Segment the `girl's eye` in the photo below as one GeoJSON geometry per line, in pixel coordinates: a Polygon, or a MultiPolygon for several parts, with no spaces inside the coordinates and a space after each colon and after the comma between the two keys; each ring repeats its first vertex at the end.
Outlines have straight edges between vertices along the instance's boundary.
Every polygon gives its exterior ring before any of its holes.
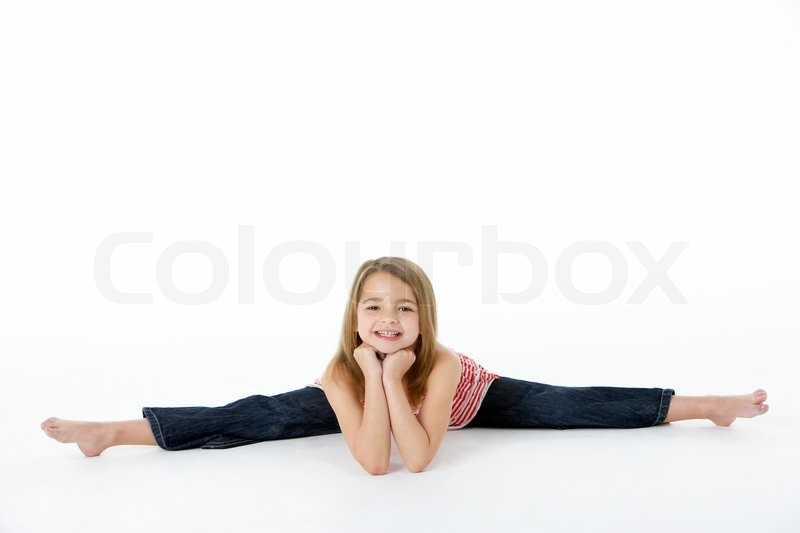
{"type": "Polygon", "coordinates": [[[370,310],[378,309],[377,308],[377,306],[369,306],[365,309],[370,310]]]}
{"type": "Polygon", "coordinates": [[[413,309],[409,307],[401,307],[401,309],[405,309],[409,311],[413,312],[413,309]]]}

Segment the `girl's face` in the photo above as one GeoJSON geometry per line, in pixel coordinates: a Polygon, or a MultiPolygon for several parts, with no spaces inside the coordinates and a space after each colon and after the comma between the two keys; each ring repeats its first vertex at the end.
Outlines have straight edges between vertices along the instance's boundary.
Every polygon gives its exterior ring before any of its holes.
{"type": "Polygon", "coordinates": [[[374,272],[366,278],[359,298],[357,310],[357,329],[362,341],[385,354],[390,354],[407,347],[414,345],[419,335],[419,318],[416,298],[411,287],[400,279],[386,272],[374,272]]]}

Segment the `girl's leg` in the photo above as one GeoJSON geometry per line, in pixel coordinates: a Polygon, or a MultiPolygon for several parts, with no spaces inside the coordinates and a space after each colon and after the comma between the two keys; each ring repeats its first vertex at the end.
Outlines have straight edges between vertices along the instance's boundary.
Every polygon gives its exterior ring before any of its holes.
{"type": "Polygon", "coordinates": [[[176,407],[172,408],[144,407],[143,412],[144,419],[122,422],[79,422],[50,419],[41,424],[46,433],[60,442],[76,442],[86,456],[96,456],[110,446],[122,444],[156,444],[165,450],[180,450],[192,448],[228,448],[263,441],[328,434],[341,432],[337,420],[322,390],[314,387],[304,388],[273,396],[254,395],[221,407],[176,407]]]}
{"type": "Polygon", "coordinates": [[[341,432],[335,415],[323,391],[315,387],[305,387],[300,389],[272,396],[254,395],[221,407],[143,408],[143,414],[148,420],[155,439],[159,446],[167,450],[181,450],[193,448],[221,449],[264,441],[322,435],[341,432]]]}
{"type": "Polygon", "coordinates": [[[121,444],[156,445],[156,441],[147,420],[141,419],[125,421],[107,422],[89,422],[65,420],[52,417],[42,422],[41,427],[46,435],[62,443],[76,443],[81,451],[87,456],[91,457],[99,455],[108,447],[121,444]]]}
{"type": "Polygon", "coordinates": [[[589,387],[563,387],[501,377],[491,384],[476,416],[466,427],[551,428],[558,429],[581,428],[632,428],[653,426],[674,421],[692,419],[708,419],[719,425],[728,426],[738,417],[753,417],[767,412],[766,392],[760,389],[751,394],[732,396],[675,396],[674,389],[648,388],[589,387]]]}
{"type": "Polygon", "coordinates": [[[582,428],[633,428],[653,426],[664,422],[674,393],[674,389],[648,388],[593,387],[574,387],[556,386],[505,377],[501,376],[491,384],[477,414],[466,427],[543,428],[561,429],[582,428]]]}
{"type": "Polygon", "coordinates": [[[766,413],[770,407],[765,402],[768,394],[762,389],[758,389],[752,393],[732,396],[676,396],[672,399],[668,413],[664,423],[692,419],[708,419],[720,426],[728,426],[738,417],[751,418],[766,413]]]}

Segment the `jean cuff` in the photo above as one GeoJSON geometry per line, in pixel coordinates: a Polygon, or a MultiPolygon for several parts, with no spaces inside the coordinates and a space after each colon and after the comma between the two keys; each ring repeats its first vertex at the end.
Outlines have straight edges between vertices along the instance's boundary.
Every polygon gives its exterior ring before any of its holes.
{"type": "Polygon", "coordinates": [[[675,395],[675,391],[670,388],[665,388],[667,389],[662,389],[662,393],[659,407],[659,411],[656,419],[652,426],[654,426],[662,424],[666,418],[668,413],[671,397],[675,395]]]}
{"type": "Polygon", "coordinates": [[[164,440],[160,425],[156,416],[152,409],[153,408],[146,407],[142,409],[143,417],[147,419],[150,425],[152,432],[157,443],[162,449],[169,450],[164,440]]]}

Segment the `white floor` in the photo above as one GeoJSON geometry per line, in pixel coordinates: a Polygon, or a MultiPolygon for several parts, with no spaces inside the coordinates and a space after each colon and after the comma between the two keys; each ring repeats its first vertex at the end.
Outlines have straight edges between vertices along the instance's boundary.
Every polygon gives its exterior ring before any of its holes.
{"type": "Polygon", "coordinates": [[[14,425],[14,443],[6,433],[0,483],[0,532],[77,531],[85,532],[164,531],[306,530],[317,527],[335,531],[509,531],[797,531],[800,526],[797,449],[797,418],[774,412],[754,420],[741,419],[727,429],[697,420],[635,430],[512,430],[476,429],[450,431],[436,459],[426,472],[414,475],[405,470],[395,448],[389,475],[369,476],[351,459],[340,435],[270,442],[226,450],[193,450],[173,453],[146,446],[113,447],[97,458],[84,458],[74,445],[62,445],[40,435],[35,419],[14,425]]]}
{"type": "MultiPolygon", "coordinates": [[[[0,532],[186,532],[253,530],[307,530],[317,526],[333,531],[619,531],[778,532],[800,531],[800,464],[795,453],[800,446],[800,405],[794,382],[800,370],[789,328],[775,332],[776,349],[757,352],[744,340],[708,332],[688,346],[674,328],[638,337],[632,332],[607,338],[575,334],[574,338],[539,336],[531,349],[516,349],[512,340],[458,348],[499,374],[561,385],[670,386],[682,395],[743,393],[762,386],[769,392],[770,412],[754,419],[740,419],[726,429],[705,421],[685,421],[657,427],[627,430],[519,430],[475,428],[448,432],[435,460],[423,474],[408,473],[395,447],[389,475],[371,477],[352,459],[341,435],[274,441],[225,450],[166,451],[151,446],[115,446],[96,458],[84,458],[75,445],[58,443],[42,434],[38,424],[49,416],[78,419],[107,420],[141,417],[141,406],[220,405],[253,393],[274,394],[314,378],[327,359],[324,347],[326,339],[310,339],[307,347],[269,342],[276,335],[248,322],[145,321],[65,322],[8,323],[15,333],[3,337],[4,372],[0,373],[0,418],[4,422],[0,453],[0,532]]],[[[518,311],[504,318],[513,330],[518,311]]],[[[597,310],[595,316],[615,315],[614,309],[597,310]]]]}

